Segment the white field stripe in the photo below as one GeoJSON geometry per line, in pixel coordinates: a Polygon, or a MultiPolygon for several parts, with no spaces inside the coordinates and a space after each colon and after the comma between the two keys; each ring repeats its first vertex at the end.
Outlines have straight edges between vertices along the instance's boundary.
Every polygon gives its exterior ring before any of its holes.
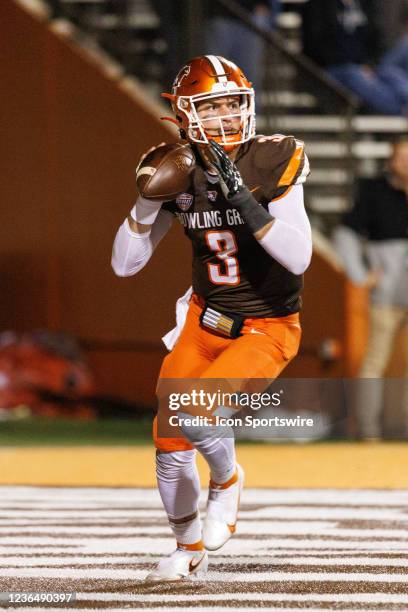
{"type": "Polygon", "coordinates": [[[31,500],[12,500],[2,501],[0,505],[0,511],[10,508],[18,507],[24,510],[37,509],[41,511],[55,510],[56,511],[60,509],[77,510],[83,506],[89,510],[98,508],[113,511],[122,509],[131,510],[134,508],[143,509],[162,509],[162,505],[160,500],[144,500],[140,498],[133,499],[127,498],[119,500],[88,500],[84,499],[75,501],[71,499],[55,501],[56,500],[41,500],[35,499],[31,500]]]}
{"type": "MultiPolygon", "coordinates": [[[[310,508],[274,506],[248,511],[240,509],[239,516],[241,520],[250,519],[254,520],[259,518],[272,519],[297,520],[309,519],[320,520],[379,520],[383,521],[387,520],[406,521],[408,526],[408,514],[404,514],[402,510],[394,509],[368,509],[325,507],[310,508]]],[[[37,519],[72,518],[86,520],[95,519],[91,511],[81,511],[78,506],[70,510],[60,510],[56,508],[48,510],[19,510],[13,511],[0,509],[0,516],[5,517],[0,521],[4,521],[9,518],[14,520],[23,519],[37,519]]],[[[167,518],[163,509],[142,509],[141,508],[118,510],[103,508],[93,508],[99,518],[119,518],[123,517],[136,518],[167,518]]]]}
{"type": "MultiPolygon", "coordinates": [[[[301,535],[332,532],[331,535],[354,535],[363,537],[367,537],[375,535],[382,535],[390,537],[408,537],[408,531],[402,530],[369,530],[335,529],[335,522],[314,521],[306,522],[298,521],[276,522],[272,521],[260,524],[251,522],[240,521],[238,533],[244,535],[260,534],[265,535],[282,533],[292,535],[297,534],[301,535]]],[[[112,535],[120,533],[123,537],[124,534],[134,535],[139,533],[164,534],[169,534],[169,527],[166,525],[125,527],[119,526],[106,527],[70,526],[51,526],[43,527],[36,525],[29,525],[18,528],[19,533],[34,533],[46,529],[48,534],[73,534],[112,535]]],[[[0,527],[0,535],[12,531],[12,525],[9,527],[0,527]]]]}
{"type": "Polygon", "coordinates": [[[373,506],[399,505],[404,506],[408,500],[408,490],[395,490],[389,491],[370,489],[268,489],[244,489],[243,503],[259,505],[282,504],[286,506],[293,504],[311,504],[315,507],[335,507],[339,504],[343,505],[356,507],[360,505],[373,506]]]}
{"type": "Polygon", "coordinates": [[[85,496],[88,497],[93,496],[104,499],[105,495],[114,497],[124,495],[138,491],[144,491],[152,493],[158,493],[154,488],[113,487],[74,487],[36,486],[37,485],[30,486],[26,485],[18,486],[0,486],[2,496],[8,495],[13,497],[26,495],[30,496],[43,497],[50,495],[61,497],[64,495],[71,498],[76,496],[81,497],[85,496]]]}
{"type": "MultiPolygon", "coordinates": [[[[285,601],[296,602],[333,602],[383,604],[408,604],[408,595],[391,594],[375,593],[361,593],[351,594],[335,593],[331,594],[323,593],[292,594],[274,593],[228,593],[224,594],[220,593],[210,595],[194,593],[194,601],[208,600],[209,596],[213,601],[221,601],[232,598],[241,601],[260,601],[281,602],[285,601]]],[[[131,602],[146,601],[146,595],[138,595],[111,593],[95,593],[77,592],[77,599],[83,601],[91,600],[98,601],[114,601],[131,602]]],[[[155,603],[166,602],[178,602],[191,601],[191,595],[175,595],[167,594],[165,595],[155,594],[149,596],[149,602],[155,603]]]]}
{"type": "MultiPolygon", "coordinates": [[[[303,536],[316,534],[336,537],[352,537],[370,540],[375,537],[394,538],[400,538],[405,539],[408,547],[408,530],[402,529],[348,529],[336,528],[334,524],[321,522],[312,522],[305,523],[293,521],[274,523],[275,522],[257,524],[239,521],[237,531],[240,536],[261,535],[265,536],[270,535],[299,535],[303,536]]],[[[118,535],[122,537],[125,535],[134,536],[138,534],[170,535],[168,525],[124,527],[119,525],[111,527],[63,526],[47,526],[30,525],[22,527],[18,526],[18,533],[34,534],[46,530],[48,534],[64,535],[75,534],[114,536],[118,535]]],[[[0,534],[8,534],[15,531],[12,525],[8,527],[0,527],[0,534]]]]}
{"type": "Polygon", "coordinates": [[[408,504],[408,491],[404,490],[389,490],[335,489],[283,489],[279,490],[261,489],[244,489],[244,494],[242,499],[243,503],[251,503],[259,505],[264,504],[289,504],[293,503],[308,504],[317,504],[335,506],[338,504],[344,504],[353,506],[357,506],[361,504],[366,505],[382,506],[399,504],[402,506],[408,504]]]}
{"type": "MultiPolygon", "coordinates": [[[[166,538],[134,537],[120,539],[112,538],[106,538],[102,540],[98,538],[68,538],[58,537],[52,538],[45,536],[40,537],[32,536],[6,536],[1,538],[0,552],[10,553],[10,548],[2,545],[10,544],[22,551],[32,552],[34,548],[28,548],[27,544],[33,545],[54,546],[54,551],[59,550],[55,547],[64,545],[70,547],[77,546],[83,554],[95,552],[128,552],[133,553],[140,550],[146,553],[153,553],[170,554],[174,549],[174,537],[170,532],[166,538]]],[[[284,537],[282,538],[269,538],[264,541],[256,541],[257,553],[267,555],[277,547],[289,551],[294,550],[308,552],[314,550],[330,552],[337,549],[343,550],[345,548],[355,551],[376,552],[376,553],[397,551],[408,552],[408,546],[406,542],[388,540],[383,542],[358,541],[351,544],[346,541],[324,540],[301,540],[284,537]]],[[[222,551],[232,554],[243,554],[247,552],[254,554],[254,539],[250,539],[230,540],[222,551]]]]}
{"type": "Polygon", "coordinates": [[[102,557],[86,556],[82,555],[78,556],[73,555],[69,557],[41,557],[43,558],[34,557],[30,559],[26,557],[23,558],[19,557],[2,557],[0,560],[0,568],[8,565],[12,565],[16,567],[25,567],[27,568],[41,566],[45,565],[50,568],[62,565],[78,564],[80,565],[99,564],[119,564],[152,563],[157,562],[157,556],[145,557],[136,556],[132,557],[110,557],[107,555],[102,557]]]}
{"type": "MultiPolygon", "coordinates": [[[[347,489],[325,488],[279,488],[275,489],[261,488],[246,489],[246,496],[256,502],[263,503],[273,500],[279,503],[285,503],[304,501],[315,503],[322,501],[326,502],[350,503],[354,505],[358,502],[366,500],[377,505],[385,499],[403,501],[408,499],[408,490],[402,489],[347,489]]],[[[141,494],[147,499],[160,499],[157,489],[153,488],[111,487],[47,487],[25,486],[0,486],[0,499],[24,497],[28,500],[34,498],[43,498],[47,497],[51,500],[66,498],[71,500],[75,498],[88,500],[94,498],[101,501],[111,497],[115,500],[120,498],[137,496],[141,494]]]]}
{"type": "Polygon", "coordinates": [[[7,506],[0,507],[0,513],[9,512],[16,516],[17,513],[29,514],[31,511],[36,512],[52,513],[67,512],[78,512],[82,507],[88,516],[95,512],[109,512],[113,513],[120,512],[131,512],[135,509],[146,512],[163,512],[163,506],[159,504],[155,505],[149,503],[135,502],[131,504],[124,502],[116,505],[112,504],[74,503],[64,503],[57,505],[38,503],[27,504],[26,507],[18,502],[11,503],[7,506]],[[15,507],[19,509],[14,510],[15,507]]]}
{"type": "Polygon", "coordinates": [[[257,510],[250,511],[240,510],[239,515],[240,519],[255,519],[260,518],[294,520],[310,519],[319,520],[345,520],[349,519],[358,520],[394,520],[407,521],[408,526],[408,515],[397,509],[352,509],[331,507],[329,508],[320,507],[316,508],[288,507],[277,506],[273,507],[268,507],[257,510]]]}
{"type": "Polygon", "coordinates": [[[91,489],[55,489],[49,492],[45,492],[33,489],[18,495],[14,490],[13,494],[7,495],[2,487],[0,487],[0,508],[6,504],[50,504],[58,506],[65,505],[70,505],[78,507],[78,505],[99,505],[106,506],[126,504],[160,505],[161,501],[157,490],[151,489],[140,489],[120,490],[113,492],[103,488],[93,493],[91,489]]]}
{"type": "MultiPolygon", "coordinates": [[[[157,489],[61,488],[9,487],[0,487],[0,508],[9,505],[22,505],[26,503],[29,508],[36,505],[48,503],[56,507],[65,506],[77,508],[81,505],[90,506],[94,504],[105,508],[129,504],[129,509],[133,503],[140,509],[152,505],[162,508],[159,495],[157,489]]],[[[243,504],[269,505],[290,504],[309,504],[334,507],[338,504],[356,506],[360,505],[387,506],[399,505],[404,508],[408,502],[408,490],[391,490],[327,489],[245,489],[242,500],[243,504]]],[[[203,489],[200,502],[205,503],[206,499],[206,493],[203,489]]]]}
{"type": "Polygon", "coordinates": [[[128,502],[143,498],[147,501],[154,502],[161,499],[158,492],[154,487],[148,488],[139,487],[131,488],[123,488],[113,489],[102,486],[98,488],[86,487],[55,487],[49,488],[38,486],[27,487],[26,489],[16,486],[9,489],[0,485],[0,493],[2,501],[28,501],[31,499],[35,501],[41,501],[58,502],[62,501],[71,502],[77,501],[105,503],[127,500],[128,502]]]}
{"type": "Polygon", "coordinates": [[[61,510],[55,509],[49,510],[24,510],[12,511],[6,510],[4,511],[0,510],[1,521],[16,520],[38,520],[43,519],[47,520],[66,519],[70,519],[94,520],[95,516],[101,519],[115,519],[119,520],[122,518],[166,518],[165,510],[141,509],[116,510],[108,509],[95,509],[88,511],[79,510],[77,505],[74,510],[61,510]]]}
{"type": "MultiPolygon", "coordinates": [[[[156,534],[167,535],[169,530],[168,525],[164,526],[128,527],[98,527],[64,526],[60,527],[54,526],[49,526],[43,527],[34,525],[23,527],[18,527],[18,532],[22,534],[28,533],[44,532],[45,529],[48,534],[61,534],[62,536],[70,534],[81,534],[97,536],[107,536],[111,535],[112,537],[120,535],[122,537],[127,534],[130,536],[140,533],[158,535],[156,534]]],[[[0,534],[6,534],[12,531],[17,531],[11,525],[9,528],[1,527],[0,534]]]]}
{"type": "MultiPolygon", "coordinates": [[[[153,563],[158,561],[158,555],[142,556],[135,555],[131,557],[111,557],[107,554],[102,557],[88,556],[84,555],[78,556],[73,554],[68,557],[42,557],[24,558],[13,555],[0,557],[0,568],[11,565],[15,567],[35,567],[45,565],[50,568],[65,565],[76,564],[83,565],[98,564],[120,564],[153,563]]],[[[390,567],[408,567],[408,559],[394,559],[366,557],[356,557],[350,556],[339,559],[332,559],[309,557],[286,558],[277,556],[257,556],[252,556],[252,562],[256,564],[269,564],[271,568],[275,565],[295,566],[302,565],[334,567],[349,565],[378,568],[385,566],[390,567]]],[[[247,564],[251,562],[251,558],[247,556],[220,558],[210,556],[210,568],[218,565],[247,564]]]]}
{"type": "Polygon", "coordinates": [[[87,511],[96,510],[116,511],[116,506],[118,509],[125,509],[132,510],[132,508],[147,509],[160,509],[160,503],[154,504],[151,502],[143,502],[139,500],[130,501],[127,499],[121,502],[115,503],[87,501],[83,500],[81,502],[65,501],[57,502],[49,500],[39,501],[32,500],[30,503],[28,500],[23,502],[19,500],[2,502],[0,506],[0,512],[18,507],[20,509],[15,512],[28,512],[32,509],[45,512],[50,511],[58,511],[62,508],[74,511],[78,511],[79,508],[83,507],[87,508],[87,511]]]}
{"type": "Polygon", "coordinates": [[[35,527],[40,531],[42,526],[45,528],[49,525],[55,525],[56,522],[62,529],[64,525],[70,526],[74,523],[81,527],[81,523],[91,523],[96,527],[100,524],[105,524],[107,523],[116,529],[115,524],[119,527],[124,523],[131,521],[135,521],[139,523],[140,529],[145,522],[151,523],[152,519],[156,518],[156,523],[159,527],[159,520],[167,525],[167,517],[163,514],[159,517],[151,517],[145,512],[143,516],[107,517],[102,516],[97,518],[93,515],[88,517],[83,517],[61,518],[58,516],[51,518],[36,518],[0,520],[0,532],[6,528],[10,529],[15,526],[21,526],[31,530],[31,527],[35,527]]]}
{"type": "MultiPolygon", "coordinates": [[[[313,557],[303,557],[301,556],[289,559],[280,557],[254,556],[252,561],[257,564],[284,565],[292,566],[301,565],[308,565],[312,566],[316,565],[329,567],[346,565],[378,567],[386,566],[393,567],[408,567],[408,559],[389,559],[381,557],[376,558],[370,557],[356,557],[350,556],[339,559],[324,559],[313,557]]],[[[210,566],[216,565],[236,563],[248,564],[251,560],[248,556],[232,557],[221,559],[210,556],[210,566]]]]}
{"type": "MultiPolygon", "coordinates": [[[[249,573],[208,571],[207,577],[209,581],[218,582],[242,582],[246,583],[261,582],[269,583],[276,582],[344,582],[345,588],[349,582],[399,583],[407,584],[407,574],[379,574],[362,572],[358,573],[346,573],[338,572],[334,573],[314,572],[253,572],[249,573]]],[[[121,580],[144,580],[147,570],[115,569],[78,569],[56,568],[37,568],[2,568],[2,577],[28,577],[43,578],[86,579],[104,580],[108,579],[121,580]]]]}
{"type": "MultiPolygon", "coordinates": [[[[123,493],[113,496],[108,495],[90,496],[85,493],[82,496],[74,494],[69,496],[55,493],[55,495],[43,496],[33,495],[31,500],[29,496],[19,497],[5,497],[1,499],[0,508],[7,504],[15,504],[22,505],[27,504],[28,508],[31,503],[45,505],[54,505],[57,507],[65,505],[70,505],[77,508],[82,505],[87,506],[97,505],[111,507],[119,506],[123,504],[137,507],[138,504],[149,507],[160,505],[161,501],[157,494],[150,492],[146,496],[142,490],[134,490],[124,495],[123,493]]],[[[0,486],[0,496],[2,491],[0,486]]]]}
{"type": "MultiPolygon", "coordinates": [[[[255,561],[261,563],[295,563],[294,554],[300,555],[295,559],[302,559],[302,561],[311,560],[311,564],[318,564],[320,559],[322,564],[332,565],[328,556],[333,557],[332,561],[334,565],[349,561],[358,565],[359,561],[363,562],[373,560],[375,565],[405,566],[408,561],[408,552],[402,552],[396,551],[390,554],[397,556],[390,557],[384,556],[389,551],[357,551],[348,549],[340,552],[332,549],[317,549],[312,554],[302,549],[289,549],[288,552],[280,550],[260,556],[259,552],[249,551],[244,556],[239,553],[235,554],[231,552],[226,556],[219,551],[211,552],[211,564],[234,563],[249,563],[255,561]],[[379,556],[358,556],[358,554],[375,554],[379,556]]],[[[48,548],[35,549],[24,546],[13,546],[13,548],[0,547],[0,555],[7,566],[7,560],[20,559],[46,561],[48,555],[55,555],[48,557],[50,563],[58,562],[58,555],[64,555],[61,560],[66,559],[67,564],[75,558],[82,559],[88,558],[96,562],[102,562],[111,555],[118,555],[112,559],[118,560],[121,554],[129,555],[123,558],[130,562],[157,562],[158,559],[167,556],[163,549],[158,552],[150,552],[136,553],[133,545],[127,550],[113,551],[111,547],[93,550],[89,549],[85,550],[86,547],[48,548]],[[79,549],[81,549],[81,557],[78,557],[79,549]],[[28,556],[18,557],[22,554],[28,556]]],[[[173,550],[175,545],[166,547],[173,550]]]]}
{"type": "Polygon", "coordinates": [[[219,57],[217,57],[213,55],[206,55],[206,57],[211,63],[219,80],[219,82],[227,82],[228,79],[225,75],[225,70],[222,64],[218,58],[219,57]]]}
{"type": "MultiPolygon", "coordinates": [[[[37,553],[45,555],[47,554],[51,555],[66,554],[77,555],[81,551],[82,547],[79,546],[75,547],[74,546],[65,548],[53,548],[49,547],[39,548],[38,547],[29,548],[25,546],[18,546],[18,545],[11,548],[1,547],[0,545],[0,556],[7,558],[11,551],[13,552],[13,557],[16,554],[32,555],[34,557],[37,553]]],[[[52,556],[48,558],[51,560],[52,556]]],[[[107,550],[106,554],[109,554],[107,550]]],[[[24,557],[27,559],[30,557],[24,557]]],[[[47,557],[43,557],[44,559],[47,557]]]]}

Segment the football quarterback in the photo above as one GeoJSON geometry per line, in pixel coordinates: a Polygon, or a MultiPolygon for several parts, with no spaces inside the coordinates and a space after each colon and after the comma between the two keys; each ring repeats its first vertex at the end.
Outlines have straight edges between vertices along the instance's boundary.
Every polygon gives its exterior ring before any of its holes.
{"type": "MultiPolygon", "coordinates": [[[[304,272],[309,265],[312,251],[311,230],[303,202],[303,183],[310,171],[303,143],[292,136],[255,134],[255,95],[251,84],[237,66],[223,57],[208,55],[192,59],[178,72],[171,93],[163,94],[171,104],[182,141],[191,147],[195,160],[194,168],[189,156],[184,192],[174,196],[169,152],[149,156],[147,165],[138,165],[143,173],[154,176],[156,193],[171,194],[160,201],[141,195],[115,236],[111,265],[117,275],[126,276],[134,275],[146,264],[158,243],[169,229],[174,218],[180,222],[193,247],[192,286],[177,303],[177,325],[164,339],[169,352],[163,362],[159,377],[158,395],[167,381],[200,380],[204,389],[208,380],[274,380],[298,352],[301,334],[299,315],[304,272]]],[[[175,437],[161,421],[161,403],[154,425],[158,487],[177,545],[175,552],[160,562],[146,578],[150,581],[178,580],[204,576],[208,563],[208,552],[222,547],[235,531],[239,502],[245,471],[237,464],[233,436],[209,427],[187,427],[190,410],[177,411],[181,434],[175,437]],[[195,460],[197,450],[206,459],[210,469],[209,491],[205,521],[201,524],[198,507],[200,485],[195,460]]],[[[224,406],[214,405],[211,415],[223,414],[224,406]]]]}

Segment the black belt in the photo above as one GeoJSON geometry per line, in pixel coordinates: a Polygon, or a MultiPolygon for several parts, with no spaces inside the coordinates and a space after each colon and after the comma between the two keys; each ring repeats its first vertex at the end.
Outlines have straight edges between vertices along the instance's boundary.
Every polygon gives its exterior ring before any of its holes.
{"type": "Polygon", "coordinates": [[[245,317],[232,313],[220,312],[207,304],[206,303],[200,316],[200,322],[202,326],[218,333],[228,338],[234,339],[242,335],[240,332],[244,324],[245,317]]]}

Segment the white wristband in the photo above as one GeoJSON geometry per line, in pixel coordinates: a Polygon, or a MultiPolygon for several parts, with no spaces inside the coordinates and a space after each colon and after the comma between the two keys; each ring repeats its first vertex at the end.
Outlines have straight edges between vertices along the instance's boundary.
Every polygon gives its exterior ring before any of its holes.
{"type": "Polygon", "coordinates": [[[132,209],[130,214],[135,221],[144,225],[152,225],[154,222],[161,208],[163,201],[153,201],[139,196],[134,207],[132,209]]]}
{"type": "MultiPolygon", "coordinates": [[[[125,219],[124,226],[125,229],[128,234],[133,237],[139,239],[143,239],[149,237],[151,233],[151,228],[147,231],[140,233],[138,232],[134,232],[130,227],[128,219],[125,219]]],[[[132,218],[133,218],[132,212],[131,214],[132,218]]]]}

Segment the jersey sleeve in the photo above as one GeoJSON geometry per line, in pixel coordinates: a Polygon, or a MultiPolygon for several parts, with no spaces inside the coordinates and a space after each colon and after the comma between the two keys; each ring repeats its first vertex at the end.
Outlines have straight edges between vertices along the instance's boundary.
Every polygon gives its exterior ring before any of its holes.
{"type": "Polygon", "coordinates": [[[174,216],[177,210],[177,205],[175,200],[171,200],[173,201],[168,201],[163,203],[161,209],[166,212],[171,214],[174,216]]]}
{"type": "Polygon", "coordinates": [[[304,148],[304,143],[293,136],[287,136],[276,134],[271,136],[260,136],[257,140],[257,149],[255,157],[255,163],[262,172],[263,178],[264,196],[271,200],[282,195],[290,186],[304,183],[310,171],[309,164],[304,148]]]}

